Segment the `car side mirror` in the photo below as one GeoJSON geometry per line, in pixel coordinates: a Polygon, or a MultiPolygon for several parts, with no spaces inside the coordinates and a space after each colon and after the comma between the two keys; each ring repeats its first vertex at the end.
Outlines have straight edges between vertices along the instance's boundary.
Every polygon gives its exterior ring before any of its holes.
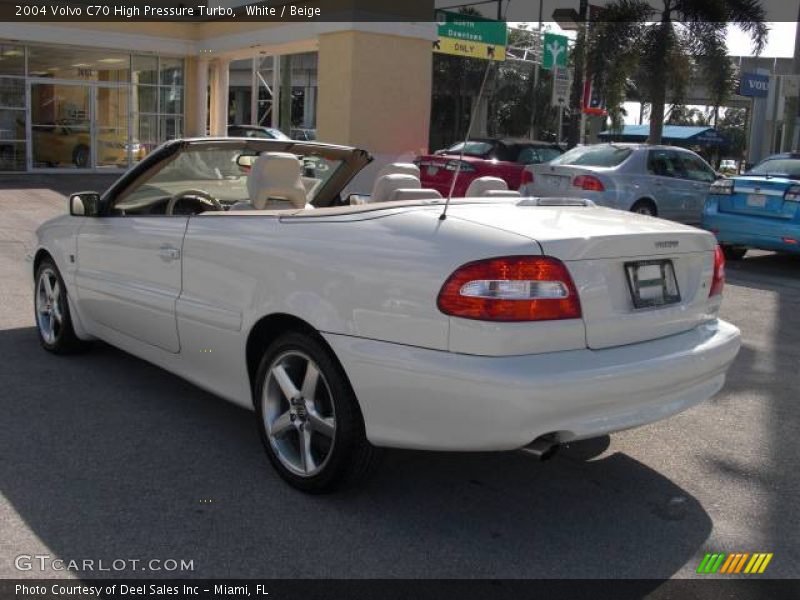
{"type": "Polygon", "coordinates": [[[100,205],[100,193],[88,191],[76,193],[71,195],[69,201],[69,211],[71,216],[82,216],[93,217],[99,215],[100,205]]]}

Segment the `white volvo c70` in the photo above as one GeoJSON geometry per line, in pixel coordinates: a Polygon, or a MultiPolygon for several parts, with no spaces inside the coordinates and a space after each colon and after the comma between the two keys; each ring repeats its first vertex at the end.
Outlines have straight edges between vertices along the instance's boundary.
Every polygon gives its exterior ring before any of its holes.
{"type": "Polygon", "coordinates": [[[479,196],[452,200],[443,219],[445,203],[435,191],[422,189],[411,165],[390,166],[376,181],[370,198],[340,196],[345,184],[372,159],[366,152],[353,148],[295,141],[208,138],[168,142],[123,176],[104,193],[83,192],[70,197],[69,213],[40,226],[34,264],[36,321],[43,348],[56,353],[75,351],[96,337],[162,367],[232,402],[255,409],[268,457],[282,478],[309,493],[327,491],[367,474],[380,447],[457,451],[529,449],[543,455],[558,443],[597,436],[665,418],[711,397],[719,390],[740,345],[738,329],[718,318],[724,279],[723,257],[710,233],[672,222],[600,207],[576,199],[524,199],[484,184],[479,196]]]}

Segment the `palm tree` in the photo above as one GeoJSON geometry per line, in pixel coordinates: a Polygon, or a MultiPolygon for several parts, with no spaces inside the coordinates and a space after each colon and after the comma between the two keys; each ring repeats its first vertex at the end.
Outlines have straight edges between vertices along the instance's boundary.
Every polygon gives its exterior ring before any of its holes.
{"type": "Polygon", "coordinates": [[[625,91],[634,78],[641,98],[651,104],[649,143],[656,144],[661,142],[666,103],[680,103],[693,74],[699,73],[710,92],[713,106],[720,106],[731,91],[734,79],[733,67],[727,56],[726,35],[728,24],[734,25],[750,35],[755,53],[760,53],[766,42],[768,28],[764,22],[765,12],[760,0],[662,0],[663,8],[655,9],[648,0],[613,0],[596,13],[590,30],[589,49],[589,68],[605,96],[607,105],[613,109],[625,100],[625,91]]]}

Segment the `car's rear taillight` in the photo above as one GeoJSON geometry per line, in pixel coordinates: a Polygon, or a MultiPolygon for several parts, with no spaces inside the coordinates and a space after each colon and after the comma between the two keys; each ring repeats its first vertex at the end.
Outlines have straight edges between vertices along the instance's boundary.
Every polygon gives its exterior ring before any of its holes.
{"type": "Polygon", "coordinates": [[[800,185],[791,185],[786,191],[784,195],[784,200],[794,202],[800,202],[800,185]]]}
{"type": "Polygon", "coordinates": [[[586,191],[595,191],[600,192],[605,191],[605,187],[598,177],[590,175],[579,175],[574,178],[572,185],[586,191]]]}
{"type": "Polygon", "coordinates": [[[532,172],[526,169],[523,169],[521,177],[521,185],[533,184],[534,180],[534,176],[532,172]]]}
{"type": "Polygon", "coordinates": [[[438,307],[444,314],[469,319],[492,321],[537,321],[581,318],[581,305],[575,285],[565,265],[557,259],[545,256],[511,256],[478,261],[466,264],[459,268],[447,279],[438,296],[438,307]]]}
{"type": "Polygon", "coordinates": [[[720,246],[716,246],[714,258],[714,267],[712,280],[709,295],[709,297],[722,294],[725,282],[725,261],[724,254],[720,246]]]}
{"type": "Polygon", "coordinates": [[[711,184],[708,193],[712,195],[732,195],[734,190],[734,181],[730,179],[720,179],[711,184]]]}

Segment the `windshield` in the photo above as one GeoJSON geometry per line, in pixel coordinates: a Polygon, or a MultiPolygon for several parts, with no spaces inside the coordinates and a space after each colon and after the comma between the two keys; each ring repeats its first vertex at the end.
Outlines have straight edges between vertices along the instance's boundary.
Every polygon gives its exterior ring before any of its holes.
{"type": "Polygon", "coordinates": [[[489,142],[479,141],[468,141],[466,145],[462,142],[457,143],[440,152],[451,154],[460,154],[463,146],[463,155],[482,157],[488,155],[491,151],[493,147],[493,144],[489,142]]]}
{"type": "Polygon", "coordinates": [[[590,146],[576,147],[551,161],[551,165],[572,165],[581,166],[614,167],[622,163],[633,152],[630,147],[610,145],[599,145],[595,146],[590,146]]]}
{"type": "Polygon", "coordinates": [[[548,162],[562,155],[562,151],[556,148],[538,147],[530,146],[521,149],[515,162],[522,164],[535,164],[548,162]]]}
{"type": "Polygon", "coordinates": [[[800,159],[780,158],[768,159],[761,162],[745,174],[750,175],[760,175],[783,176],[795,179],[800,179],[800,159]]]}
{"type": "MultiPolygon", "coordinates": [[[[198,146],[181,151],[161,169],[118,202],[114,208],[128,212],[152,212],[173,195],[190,190],[199,190],[217,199],[225,207],[241,202],[249,202],[248,179],[254,159],[264,153],[252,149],[232,147],[227,148],[198,146]]],[[[308,203],[313,202],[318,193],[344,163],[342,159],[312,154],[304,155],[293,153],[297,156],[300,166],[302,182],[306,190],[308,203]]]]}

